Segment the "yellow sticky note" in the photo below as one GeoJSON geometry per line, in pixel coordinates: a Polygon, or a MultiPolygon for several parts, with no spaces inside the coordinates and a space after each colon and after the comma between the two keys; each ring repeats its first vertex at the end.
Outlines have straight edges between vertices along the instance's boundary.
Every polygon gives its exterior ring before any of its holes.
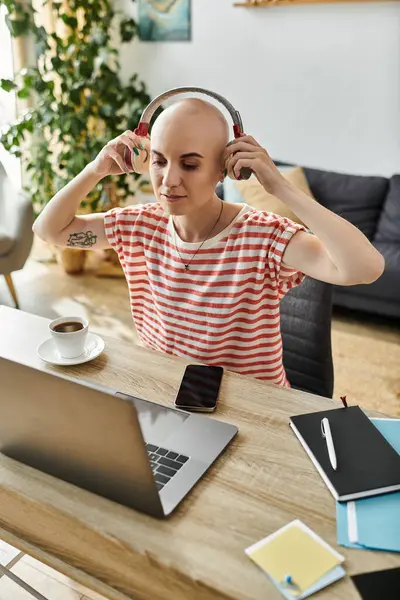
{"type": "Polygon", "coordinates": [[[246,554],[258,565],[279,583],[283,582],[286,575],[290,575],[294,584],[295,596],[303,593],[345,559],[318,536],[301,521],[297,520],[290,523],[275,533],[246,549],[246,554]]]}

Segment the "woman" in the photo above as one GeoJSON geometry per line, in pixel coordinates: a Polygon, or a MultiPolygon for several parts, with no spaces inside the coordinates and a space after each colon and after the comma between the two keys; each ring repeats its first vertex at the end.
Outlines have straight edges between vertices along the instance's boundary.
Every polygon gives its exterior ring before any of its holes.
{"type": "Polygon", "coordinates": [[[75,215],[80,203],[104,176],[125,173],[123,153],[126,146],[138,154],[141,140],[130,130],[110,142],[82,172],[51,199],[35,223],[34,230],[40,237],[56,245],[98,249],[112,247],[117,252],[128,283],[133,318],[142,343],[151,348],[207,364],[213,364],[283,386],[290,386],[282,362],[282,344],[280,332],[279,302],[288,290],[302,281],[305,275],[341,286],[374,282],[384,270],[384,259],[357,228],[292,187],[282,176],[265,150],[250,136],[241,137],[228,144],[229,128],[222,114],[215,106],[198,99],[186,99],[167,108],[154,123],[151,138],[150,176],[158,203],[115,208],[103,214],[75,215]],[[288,219],[244,205],[221,201],[215,193],[216,184],[228,174],[234,178],[242,167],[249,167],[266,190],[277,196],[307,225],[308,229],[288,219]]]}

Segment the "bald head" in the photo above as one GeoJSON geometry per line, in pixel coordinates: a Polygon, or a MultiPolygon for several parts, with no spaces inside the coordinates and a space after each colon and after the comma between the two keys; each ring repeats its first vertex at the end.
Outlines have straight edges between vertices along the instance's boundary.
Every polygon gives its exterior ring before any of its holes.
{"type": "Polygon", "coordinates": [[[201,99],[189,98],[177,102],[165,109],[156,120],[152,129],[152,143],[156,144],[161,137],[175,137],[176,141],[179,136],[180,142],[194,145],[208,143],[210,150],[212,147],[216,154],[221,154],[229,140],[229,126],[223,114],[217,107],[210,103],[201,99]]]}
{"type": "Polygon", "coordinates": [[[216,182],[223,180],[224,152],[229,139],[229,127],[223,115],[214,105],[199,99],[185,99],[174,104],[164,110],[156,120],[152,128],[150,146],[150,176],[157,198],[163,205],[169,214],[186,214],[219,201],[215,193],[216,182]]]}

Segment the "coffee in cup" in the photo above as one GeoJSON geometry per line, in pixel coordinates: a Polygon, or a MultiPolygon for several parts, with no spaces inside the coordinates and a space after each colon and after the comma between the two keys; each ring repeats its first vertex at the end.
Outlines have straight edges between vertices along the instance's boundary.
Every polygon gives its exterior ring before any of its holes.
{"type": "Polygon", "coordinates": [[[61,317],[50,321],[49,328],[57,350],[63,358],[75,358],[79,356],[84,352],[88,331],[89,324],[86,319],[79,317],[61,317]]]}
{"type": "Polygon", "coordinates": [[[82,330],[84,327],[82,323],[78,321],[66,321],[52,327],[52,331],[59,333],[69,333],[82,330]]]}

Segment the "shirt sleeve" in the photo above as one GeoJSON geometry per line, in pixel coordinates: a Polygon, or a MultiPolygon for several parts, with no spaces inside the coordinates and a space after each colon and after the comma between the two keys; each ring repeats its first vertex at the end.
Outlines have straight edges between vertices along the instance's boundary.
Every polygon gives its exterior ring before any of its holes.
{"type": "Polygon", "coordinates": [[[119,222],[119,218],[123,210],[120,206],[112,209],[105,213],[104,218],[104,224],[106,236],[108,241],[111,246],[118,254],[122,254],[122,238],[120,226],[119,222]]]}
{"type": "Polygon", "coordinates": [[[119,258],[122,268],[126,271],[126,257],[134,250],[141,246],[141,237],[140,233],[141,225],[150,218],[154,219],[154,215],[157,216],[157,209],[156,205],[140,204],[118,207],[111,209],[104,214],[104,225],[106,237],[110,245],[116,252],[119,258]]]}
{"type": "Polygon", "coordinates": [[[273,225],[268,250],[267,259],[271,281],[276,287],[278,291],[279,299],[282,299],[289,290],[298,285],[304,280],[305,274],[300,271],[285,266],[282,262],[283,255],[288,244],[294,235],[299,231],[306,231],[305,227],[285,217],[276,216],[273,225]]]}

